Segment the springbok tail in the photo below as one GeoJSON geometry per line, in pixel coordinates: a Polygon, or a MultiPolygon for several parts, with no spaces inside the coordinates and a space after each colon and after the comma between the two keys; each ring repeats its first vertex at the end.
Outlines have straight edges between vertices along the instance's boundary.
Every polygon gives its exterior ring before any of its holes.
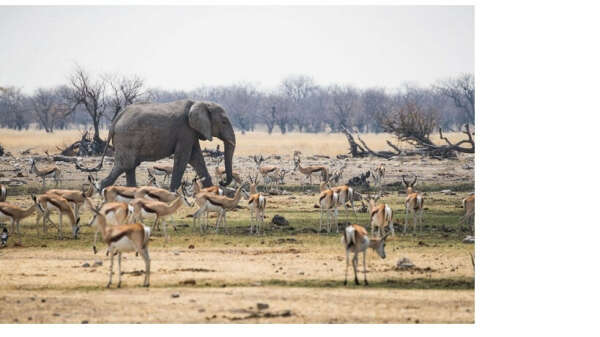
{"type": "Polygon", "coordinates": [[[144,227],[144,242],[143,246],[146,247],[149,241],[151,233],[151,228],[146,226],[142,226],[144,227]]]}
{"type": "Polygon", "coordinates": [[[344,236],[345,234],[344,239],[346,247],[347,248],[355,244],[356,243],[355,234],[355,230],[353,226],[347,226],[345,229],[344,236]]]}

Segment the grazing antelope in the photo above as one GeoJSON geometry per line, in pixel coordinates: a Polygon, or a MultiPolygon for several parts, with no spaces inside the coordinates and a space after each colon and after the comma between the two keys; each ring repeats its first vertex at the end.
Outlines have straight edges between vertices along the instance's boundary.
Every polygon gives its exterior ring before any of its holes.
{"type": "MultiPolygon", "coordinates": [[[[100,207],[92,207],[91,210],[96,210],[105,217],[105,221],[107,225],[119,225],[128,223],[133,214],[133,207],[127,203],[119,202],[109,202],[104,204],[100,207]]],[[[94,235],[93,251],[95,255],[97,253],[96,244],[97,240],[97,236],[100,229],[98,227],[94,235]]],[[[87,226],[93,226],[93,217],[87,226]]]]}
{"type": "Polygon", "coordinates": [[[320,228],[319,232],[321,232],[323,224],[323,213],[327,211],[327,226],[328,228],[327,233],[331,232],[331,223],[332,217],[336,228],[336,232],[338,232],[337,219],[338,213],[337,209],[338,201],[338,194],[332,190],[324,188],[327,184],[323,182],[320,186],[322,191],[319,196],[320,220],[320,228]]]}
{"type": "Polygon", "coordinates": [[[6,201],[7,197],[7,189],[6,185],[2,184],[0,184],[0,202],[2,202],[6,201]]]}
{"type": "Polygon", "coordinates": [[[321,174],[321,181],[328,181],[328,169],[324,166],[316,166],[316,165],[304,167],[301,166],[301,160],[299,157],[295,159],[295,166],[294,171],[298,171],[306,176],[304,177],[309,180],[309,184],[312,185],[312,174],[321,174]]]}
{"type": "Polygon", "coordinates": [[[163,183],[165,183],[171,175],[173,170],[173,166],[171,165],[160,165],[156,164],[158,165],[153,165],[153,167],[147,169],[149,175],[156,176],[164,176],[163,181],[163,183]]]}
{"type": "Polygon", "coordinates": [[[59,239],[63,240],[62,229],[63,215],[67,216],[71,224],[73,236],[76,240],[80,229],[79,223],[80,218],[76,218],[69,202],[63,197],[53,194],[44,194],[37,197],[32,195],[33,200],[41,212],[41,216],[43,216],[43,223],[44,233],[47,232],[46,226],[46,222],[48,219],[51,211],[56,210],[59,214],[59,225],[58,227],[59,239]]]}
{"type": "Polygon", "coordinates": [[[250,233],[253,233],[254,222],[256,222],[256,234],[260,234],[260,226],[263,226],[263,233],[264,231],[264,220],[266,204],[267,200],[263,195],[257,192],[256,188],[257,176],[255,176],[253,180],[250,176],[249,178],[250,182],[250,195],[248,203],[250,210],[250,233]]]}
{"type": "Polygon", "coordinates": [[[39,169],[38,168],[34,159],[31,159],[31,165],[29,173],[33,173],[37,176],[42,178],[43,185],[44,189],[46,187],[45,181],[47,177],[53,177],[57,187],[61,181],[62,178],[61,169],[54,164],[45,168],[39,169]]]}
{"type": "Polygon", "coordinates": [[[148,244],[151,232],[150,228],[139,223],[129,224],[122,224],[111,226],[107,226],[106,217],[100,213],[100,209],[92,209],[94,213],[94,217],[91,222],[97,225],[102,235],[103,240],[108,246],[109,253],[111,258],[109,270],[109,280],[106,287],[109,288],[112,283],[114,255],[118,255],[118,282],[117,287],[121,287],[121,257],[123,252],[130,252],[134,251],[143,257],[145,264],[145,276],[143,286],[148,288],[150,275],[150,258],[148,250],[148,244]]]}
{"type": "Polygon", "coordinates": [[[161,188],[161,186],[157,181],[156,176],[152,174],[152,173],[149,168],[148,171],[148,179],[146,185],[147,186],[153,186],[159,188],[161,188]]]}
{"type": "Polygon", "coordinates": [[[196,177],[192,180],[193,192],[194,196],[195,194],[203,192],[210,193],[218,195],[224,195],[224,189],[219,186],[215,185],[207,187],[202,187],[202,183],[201,183],[204,179],[205,178],[198,179],[200,178],[196,177]]]}
{"type": "Polygon", "coordinates": [[[19,228],[20,221],[30,216],[35,212],[37,207],[35,203],[27,209],[22,209],[15,205],[11,204],[7,202],[0,202],[0,218],[7,218],[11,220],[11,234],[17,233],[18,239],[18,243],[21,243],[20,236],[20,226],[19,228]]]}
{"type": "Polygon", "coordinates": [[[372,174],[374,181],[374,183],[375,187],[381,189],[383,184],[383,182],[385,175],[385,166],[384,164],[380,164],[376,169],[375,167],[373,174],[372,174]]]}
{"type": "Polygon", "coordinates": [[[94,193],[94,188],[91,183],[87,191],[85,191],[83,187],[81,191],[77,190],[57,189],[51,189],[45,192],[48,194],[54,194],[60,196],[64,198],[71,203],[75,213],[75,217],[80,217],[79,210],[83,205],[87,204],[90,209],[93,208],[92,202],[90,198],[94,193]]]}
{"type": "Polygon", "coordinates": [[[153,200],[142,197],[133,199],[130,204],[133,208],[132,222],[138,221],[142,221],[144,217],[150,216],[152,215],[156,217],[152,228],[158,228],[160,222],[162,222],[163,235],[165,239],[165,242],[168,241],[168,236],[166,224],[163,220],[165,217],[173,214],[183,205],[184,201],[190,205],[185,197],[177,192],[177,198],[168,204],[164,202],[153,200]]]}
{"type": "Polygon", "coordinates": [[[368,199],[368,208],[370,216],[371,230],[371,234],[374,234],[374,227],[377,226],[379,236],[381,236],[384,231],[385,227],[388,227],[393,237],[394,234],[393,217],[393,211],[391,207],[387,204],[376,204],[377,200],[381,199],[379,194],[373,198],[369,195],[367,199],[368,199]]]}
{"type": "Polygon", "coordinates": [[[265,184],[267,188],[275,182],[276,182],[279,175],[279,171],[280,171],[279,167],[272,165],[262,165],[264,159],[262,154],[259,159],[256,155],[253,158],[259,172],[262,176],[265,184]]]}
{"type": "Polygon", "coordinates": [[[343,185],[330,188],[338,195],[338,206],[343,206],[344,210],[346,214],[346,219],[348,218],[347,209],[347,204],[349,201],[352,210],[354,213],[356,219],[357,215],[354,205],[354,193],[352,188],[346,185],[343,185]]]}
{"type": "Polygon", "coordinates": [[[343,166],[333,172],[330,179],[330,182],[334,182],[334,183],[338,184],[343,175],[343,172],[347,165],[347,164],[348,163],[344,162],[343,166]]]}
{"type": "MultiPolygon", "coordinates": [[[[219,223],[222,222],[224,227],[226,227],[226,211],[236,208],[241,198],[242,191],[245,184],[240,184],[235,193],[233,198],[229,198],[223,195],[222,196],[204,192],[198,193],[194,196],[196,205],[198,206],[198,210],[194,214],[194,219],[193,226],[195,227],[196,218],[205,213],[212,212],[218,212],[219,214],[216,223],[216,228],[215,232],[218,232],[219,223]]],[[[208,225],[208,215],[206,218],[206,228],[208,225]]]]}
{"type": "Polygon", "coordinates": [[[109,202],[122,202],[129,203],[135,198],[135,194],[137,190],[137,187],[115,186],[109,186],[101,190],[99,188],[99,182],[97,181],[90,175],[88,178],[90,182],[94,187],[98,193],[102,196],[104,203],[109,202]]]}
{"type": "Polygon", "coordinates": [[[352,261],[356,285],[360,284],[357,277],[358,261],[358,254],[362,252],[363,254],[363,260],[364,286],[368,285],[366,274],[367,274],[366,261],[366,252],[367,248],[373,249],[382,259],[386,259],[385,246],[385,241],[389,235],[389,233],[378,239],[369,239],[365,228],[357,224],[353,224],[346,227],[342,236],[342,243],[344,246],[346,254],[346,264],[344,285],[347,285],[347,273],[350,260],[350,251],[354,254],[352,261]]]}
{"type": "Polygon", "coordinates": [[[282,185],[284,185],[285,184],[284,179],[285,181],[285,177],[288,172],[289,171],[285,169],[281,169],[279,172],[279,175],[275,177],[276,179],[276,183],[282,185]]]}
{"type": "MultiPolygon", "coordinates": [[[[217,186],[212,186],[204,188],[202,187],[201,182],[205,178],[198,179],[197,177],[192,181],[194,202],[199,209],[193,214],[193,224],[192,228],[195,229],[196,225],[197,218],[203,214],[206,214],[205,221],[205,226],[208,227],[208,215],[209,211],[220,212],[220,209],[207,207],[209,206],[205,204],[207,199],[203,198],[203,194],[212,194],[221,196],[224,195],[224,191],[221,187],[217,186]]],[[[201,222],[200,229],[205,230],[203,225],[201,222]]]]}
{"type": "Polygon", "coordinates": [[[465,210],[465,214],[463,218],[466,225],[468,225],[472,223],[473,229],[474,225],[475,205],[475,194],[473,193],[467,197],[462,200],[463,207],[465,210]]]}
{"type": "Polygon", "coordinates": [[[417,230],[417,217],[419,221],[419,230],[421,230],[422,224],[422,219],[424,199],[422,195],[414,191],[413,188],[417,180],[417,175],[411,183],[406,182],[404,174],[402,177],[403,182],[407,188],[406,193],[405,206],[406,210],[404,228],[403,232],[406,233],[409,212],[413,214],[414,225],[413,232],[417,230]]]}
{"type": "MultiPolygon", "coordinates": [[[[223,175],[227,174],[225,168],[219,166],[223,159],[223,157],[219,157],[217,160],[217,164],[215,168],[215,179],[218,180],[222,180],[223,175]]],[[[242,183],[241,177],[239,173],[235,171],[232,171],[232,176],[234,180],[238,185],[242,183]]]]}

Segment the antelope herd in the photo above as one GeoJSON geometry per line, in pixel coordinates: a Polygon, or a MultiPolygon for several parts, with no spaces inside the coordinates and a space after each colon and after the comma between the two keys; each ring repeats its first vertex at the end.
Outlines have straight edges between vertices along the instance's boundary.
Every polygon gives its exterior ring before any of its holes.
{"type": "MultiPolygon", "coordinates": [[[[63,217],[67,218],[71,228],[73,238],[77,238],[80,228],[80,216],[83,208],[88,207],[94,216],[87,226],[96,226],[93,248],[95,254],[98,231],[108,248],[107,253],[111,258],[108,287],[112,284],[114,255],[118,256],[118,286],[121,286],[121,255],[125,252],[135,252],[143,258],[146,266],[143,286],[149,286],[150,264],[148,245],[151,232],[162,226],[162,236],[168,241],[168,230],[164,219],[171,216],[185,204],[196,209],[193,215],[192,230],[196,230],[196,221],[200,218],[200,232],[208,229],[208,212],[218,213],[214,228],[217,233],[220,225],[225,231],[227,226],[227,212],[238,208],[243,195],[248,200],[247,207],[250,211],[249,234],[264,234],[264,221],[267,209],[267,195],[258,191],[258,176],[262,176],[265,191],[272,191],[274,184],[282,184],[287,171],[280,165],[266,165],[263,155],[251,157],[256,165],[256,173],[244,177],[237,171],[232,172],[237,186],[232,198],[221,186],[202,187],[203,177],[196,177],[191,182],[184,180],[175,193],[162,189],[155,176],[164,176],[163,183],[167,181],[172,172],[172,165],[155,165],[148,169],[148,179],[147,186],[134,187],[112,186],[100,189],[98,180],[89,175],[89,187],[75,190],[53,188],[40,195],[31,195],[33,205],[23,208],[6,201],[8,188],[0,183],[0,217],[11,221],[11,233],[16,235],[20,245],[21,237],[19,225],[22,220],[36,213],[36,228],[39,236],[39,219],[43,218],[43,232],[47,234],[47,221],[56,226],[59,239],[63,239],[63,217]],[[52,212],[58,213],[58,227],[49,219],[52,212]],[[152,228],[144,226],[143,220],[148,217],[154,220],[152,228]],[[101,202],[96,206],[91,198],[97,193],[101,202]]],[[[312,186],[312,178],[315,174],[320,176],[320,189],[315,207],[320,211],[319,232],[332,232],[333,227],[338,234],[338,207],[345,211],[345,225],[342,231],[342,240],[346,253],[345,285],[351,252],[356,285],[358,284],[357,269],[359,253],[363,253],[364,283],[368,284],[366,277],[366,250],[371,247],[381,258],[385,258],[385,241],[390,235],[394,237],[394,211],[389,204],[377,202],[382,198],[386,169],[385,165],[381,164],[362,174],[358,181],[372,177],[377,194],[363,196],[350,186],[354,178],[347,184],[338,185],[347,163],[336,169],[321,165],[302,166],[301,152],[295,151],[293,157],[293,171],[300,173],[303,191],[307,182],[312,186]],[[364,227],[349,221],[349,209],[353,211],[354,221],[358,219],[354,201],[359,201],[368,209],[371,239],[364,227]]],[[[423,219],[424,194],[415,191],[416,175],[410,183],[403,174],[402,181],[406,189],[406,196],[404,200],[405,215],[403,233],[406,233],[410,214],[413,219],[413,232],[422,231],[423,219]]],[[[30,172],[40,178],[45,188],[47,178],[54,178],[57,187],[61,183],[62,175],[60,168],[55,165],[39,168],[32,158],[30,172]]],[[[465,214],[462,218],[467,225],[474,222],[474,193],[462,201],[465,214]]],[[[214,172],[218,181],[225,172],[218,159],[214,172]]]]}

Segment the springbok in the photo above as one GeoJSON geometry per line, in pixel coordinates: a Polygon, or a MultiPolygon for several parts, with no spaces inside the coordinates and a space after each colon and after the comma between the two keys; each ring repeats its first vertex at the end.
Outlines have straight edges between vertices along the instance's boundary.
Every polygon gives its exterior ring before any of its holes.
{"type": "Polygon", "coordinates": [[[385,175],[385,166],[384,164],[380,164],[373,170],[373,174],[372,174],[374,181],[374,183],[375,187],[381,190],[382,188],[383,182],[385,175]]]}
{"type": "Polygon", "coordinates": [[[27,209],[22,209],[17,206],[7,202],[0,202],[0,218],[7,218],[11,220],[11,234],[16,233],[18,237],[18,242],[20,245],[21,241],[20,228],[20,221],[30,216],[35,212],[37,207],[35,203],[27,209]]]}
{"type": "Polygon", "coordinates": [[[75,213],[75,217],[80,217],[80,209],[83,205],[87,204],[90,209],[93,208],[92,202],[90,198],[94,195],[94,188],[91,184],[86,192],[83,186],[81,191],[77,190],[61,189],[51,189],[45,192],[48,194],[54,194],[60,196],[64,198],[71,203],[75,213]]]}
{"type": "Polygon", "coordinates": [[[250,182],[250,194],[248,203],[250,210],[250,233],[252,234],[255,221],[256,223],[256,234],[260,234],[260,228],[262,225],[264,233],[264,220],[266,204],[267,200],[262,194],[258,193],[256,188],[257,176],[255,176],[253,180],[250,176],[249,178],[250,182]]]}
{"type": "Polygon", "coordinates": [[[202,183],[201,182],[206,178],[201,178],[195,177],[192,182],[193,192],[193,194],[195,194],[203,192],[210,193],[218,195],[223,195],[224,193],[224,189],[219,186],[215,185],[207,187],[202,187],[202,183]]]}
{"type": "Polygon", "coordinates": [[[263,181],[268,189],[273,184],[279,179],[277,179],[280,170],[278,166],[270,165],[261,165],[265,160],[261,154],[260,158],[255,155],[254,154],[253,159],[259,172],[263,176],[263,181]]]}
{"type": "Polygon", "coordinates": [[[357,275],[358,263],[358,254],[362,252],[363,254],[363,260],[364,286],[368,285],[366,274],[367,274],[366,261],[366,252],[367,248],[373,249],[382,259],[386,259],[385,246],[385,241],[389,235],[389,233],[378,239],[369,239],[365,228],[356,224],[346,226],[341,241],[344,246],[346,254],[346,264],[344,285],[347,285],[347,273],[350,260],[350,252],[354,253],[352,263],[355,279],[355,284],[360,285],[357,275]]]}
{"type": "Polygon", "coordinates": [[[164,176],[163,181],[163,183],[165,183],[171,175],[173,170],[173,166],[171,165],[159,165],[157,164],[152,166],[152,168],[148,168],[147,170],[149,174],[149,175],[156,176],[164,176]]]}
{"type": "Polygon", "coordinates": [[[104,203],[109,202],[122,202],[129,203],[135,198],[135,194],[137,190],[137,187],[115,186],[109,186],[101,190],[99,188],[99,182],[97,181],[90,175],[88,178],[90,182],[94,187],[98,193],[102,196],[104,203]]]}
{"type": "Polygon", "coordinates": [[[29,173],[33,173],[37,176],[41,178],[43,183],[44,189],[46,185],[45,181],[47,177],[54,177],[55,185],[58,186],[62,180],[62,176],[60,168],[53,164],[47,167],[40,169],[36,166],[35,159],[31,159],[31,165],[29,173]]]}
{"type": "Polygon", "coordinates": [[[153,186],[159,188],[161,188],[161,186],[157,181],[156,176],[151,173],[150,169],[148,169],[148,179],[146,185],[147,186],[153,186]]]}
{"type": "Polygon", "coordinates": [[[339,183],[343,175],[343,173],[347,165],[347,162],[344,162],[344,163],[340,168],[335,170],[332,174],[330,180],[330,182],[339,183]]]}
{"type": "Polygon", "coordinates": [[[6,201],[7,197],[7,189],[6,185],[2,184],[0,184],[0,202],[2,202],[6,201]]]}
{"type": "MultiPolygon", "coordinates": [[[[194,214],[194,219],[193,226],[195,227],[196,218],[207,212],[218,212],[219,214],[216,223],[216,228],[215,232],[218,232],[219,223],[222,222],[225,229],[226,225],[226,211],[236,208],[241,198],[242,191],[245,184],[243,183],[238,186],[233,198],[229,198],[223,195],[222,196],[211,193],[204,192],[198,193],[194,196],[195,202],[199,209],[194,214]]],[[[207,219],[206,227],[208,227],[208,216],[207,219]]],[[[245,190],[243,194],[246,194],[245,190]]]]}
{"type": "Polygon", "coordinates": [[[297,157],[295,160],[295,164],[294,171],[298,171],[305,175],[305,180],[308,179],[311,186],[312,184],[312,174],[321,174],[321,180],[327,182],[328,180],[328,169],[324,166],[316,166],[316,165],[304,167],[301,166],[301,158],[297,157]]]}
{"type": "MultiPolygon", "coordinates": [[[[227,174],[225,168],[219,166],[222,161],[223,161],[223,157],[219,157],[217,160],[217,164],[215,168],[215,179],[218,180],[222,180],[223,175],[227,174]]],[[[241,177],[239,173],[236,171],[232,171],[232,175],[233,179],[238,185],[242,183],[241,177]]]]}
{"type": "MultiPolygon", "coordinates": [[[[105,217],[105,223],[110,226],[115,225],[127,224],[132,216],[133,214],[133,207],[127,203],[119,202],[109,202],[104,204],[100,207],[93,207],[92,210],[96,210],[105,217]]],[[[98,227],[94,235],[93,251],[95,255],[97,252],[96,246],[97,238],[98,233],[100,229],[98,227]]],[[[93,220],[89,222],[88,226],[92,226],[93,220]]]]}
{"type": "MultiPolygon", "coordinates": [[[[79,222],[81,218],[76,218],[69,202],[63,197],[53,194],[45,194],[38,196],[32,195],[33,200],[41,212],[41,216],[43,216],[43,225],[44,233],[47,233],[46,222],[48,219],[51,211],[56,210],[59,214],[59,224],[58,229],[59,239],[63,239],[62,229],[63,215],[67,216],[71,224],[73,236],[76,240],[80,229],[79,222]]],[[[35,221],[39,220],[39,216],[35,221]]]]}
{"type": "Polygon", "coordinates": [[[464,222],[467,226],[472,223],[472,232],[474,228],[475,202],[475,194],[473,193],[462,200],[462,204],[465,211],[465,214],[463,218],[464,222]]]}
{"type": "Polygon", "coordinates": [[[409,183],[405,180],[405,176],[403,174],[402,178],[403,182],[407,189],[406,190],[405,208],[406,208],[404,228],[403,232],[406,233],[409,212],[413,214],[414,225],[413,232],[415,232],[417,228],[417,219],[418,217],[419,228],[419,232],[422,228],[422,219],[424,199],[422,195],[414,191],[413,188],[417,180],[417,176],[415,176],[413,182],[409,183]]]}
{"type": "MultiPolygon", "coordinates": [[[[202,198],[204,194],[212,194],[221,196],[224,195],[224,191],[221,187],[217,186],[212,186],[204,188],[202,187],[201,183],[205,178],[198,179],[198,177],[195,177],[192,183],[193,191],[192,195],[194,199],[194,202],[199,209],[193,214],[193,220],[192,229],[196,229],[196,224],[197,218],[204,214],[206,215],[204,223],[207,229],[208,225],[208,215],[209,211],[220,213],[220,208],[211,208],[207,205],[205,205],[206,201],[206,198],[202,198]]],[[[204,227],[201,222],[200,229],[202,232],[204,227]]]]}
{"type": "Polygon", "coordinates": [[[184,201],[190,205],[185,197],[177,192],[177,198],[168,204],[164,202],[148,199],[143,197],[134,199],[129,203],[133,208],[132,222],[142,221],[144,217],[155,216],[155,220],[152,228],[158,228],[160,222],[162,222],[163,235],[166,243],[168,240],[168,236],[166,224],[163,219],[168,216],[173,214],[183,205],[184,201]]]}
{"type": "Polygon", "coordinates": [[[111,258],[109,270],[109,280],[106,287],[109,288],[112,283],[114,255],[118,255],[118,282],[117,287],[121,287],[121,257],[123,252],[130,252],[134,251],[141,255],[145,263],[145,276],[143,286],[148,288],[150,275],[150,258],[148,250],[148,244],[151,232],[150,228],[139,223],[129,224],[122,224],[111,226],[107,226],[106,217],[101,213],[99,209],[91,209],[94,213],[94,217],[91,222],[96,224],[100,230],[103,240],[108,246],[109,253],[111,258]]]}
{"type": "Polygon", "coordinates": [[[323,182],[319,185],[322,191],[319,196],[320,220],[320,228],[319,232],[323,231],[322,230],[323,222],[323,213],[327,211],[327,229],[328,227],[327,233],[331,232],[331,223],[332,217],[336,228],[336,232],[338,232],[338,226],[337,219],[338,213],[337,209],[338,201],[338,194],[332,190],[325,188],[326,184],[327,183],[323,182]]]}
{"type": "Polygon", "coordinates": [[[370,216],[371,234],[374,234],[374,227],[377,226],[379,235],[380,237],[384,231],[385,227],[388,227],[393,237],[394,234],[393,217],[393,211],[391,207],[387,204],[375,204],[380,199],[381,195],[379,194],[373,198],[369,195],[367,199],[368,201],[368,208],[370,216]]]}
{"type": "Polygon", "coordinates": [[[357,215],[354,205],[354,193],[352,188],[346,185],[342,185],[340,186],[333,187],[330,189],[337,193],[338,197],[338,206],[343,206],[344,211],[346,214],[346,221],[348,218],[347,203],[349,202],[352,210],[354,213],[356,219],[357,215]]]}

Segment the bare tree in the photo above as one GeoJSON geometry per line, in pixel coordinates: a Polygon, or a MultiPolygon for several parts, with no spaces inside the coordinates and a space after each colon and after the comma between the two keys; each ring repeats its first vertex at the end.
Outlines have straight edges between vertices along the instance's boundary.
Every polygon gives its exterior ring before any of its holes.
{"type": "Polygon", "coordinates": [[[362,99],[363,115],[369,118],[365,122],[366,132],[369,132],[369,126],[371,127],[371,131],[380,132],[383,130],[378,122],[380,118],[386,114],[391,108],[390,99],[383,88],[371,88],[365,90],[362,94],[362,99]]]}
{"type": "Polygon", "coordinates": [[[329,93],[331,97],[330,103],[329,114],[327,121],[333,131],[338,131],[345,127],[351,127],[360,105],[360,98],[358,90],[350,86],[342,86],[334,85],[329,88],[329,93]]]}
{"type": "Polygon", "coordinates": [[[138,75],[127,76],[116,74],[108,74],[103,76],[104,81],[106,82],[108,87],[107,104],[112,113],[111,120],[112,122],[119,112],[127,106],[136,102],[142,98],[145,94],[144,87],[144,81],[138,75]]]}
{"type": "Polygon", "coordinates": [[[107,107],[106,92],[106,81],[101,78],[95,79],[84,69],[78,64],[69,79],[73,94],[71,100],[77,104],[82,104],[91,118],[94,128],[93,143],[94,153],[100,153],[103,151],[104,143],[99,136],[99,129],[100,121],[104,114],[107,107]]]}
{"type": "Polygon", "coordinates": [[[76,110],[77,103],[72,103],[69,98],[73,94],[67,87],[63,86],[62,87],[52,88],[38,88],[30,98],[31,106],[38,122],[45,131],[50,133],[54,131],[56,124],[70,115],[76,110]]]}
{"type": "Polygon", "coordinates": [[[27,100],[25,95],[21,91],[21,89],[14,87],[5,87],[0,89],[0,126],[11,128],[19,130],[27,128],[31,120],[30,115],[26,106],[27,100]]]}
{"type": "Polygon", "coordinates": [[[306,128],[309,122],[305,115],[306,103],[317,87],[314,81],[311,77],[302,75],[294,75],[288,77],[283,80],[280,86],[281,93],[289,99],[292,123],[298,127],[298,131],[302,132],[304,128],[306,128]]]}
{"type": "Polygon", "coordinates": [[[244,133],[252,129],[257,118],[256,114],[259,107],[262,96],[258,91],[254,85],[248,83],[244,83],[222,88],[222,93],[220,101],[227,110],[229,115],[232,120],[232,124],[240,129],[244,133]]]}
{"type": "Polygon", "coordinates": [[[475,94],[474,79],[473,75],[466,73],[456,78],[452,78],[442,81],[435,87],[438,92],[450,98],[454,102],[455,106],[463,112],[463,116],[464,123],[474,124],[475,120],[475,94]]]}
{"type": "Polygon", "coordinates": [[[430,134],[434,131],[437,124],[437,112],[430,108],[424,108],[413,102],[406,102],[405,104],[380,117],[380,123],[385,131],[394,134],[400,141],[415,141],[419,143],[432,144],[429,138],[430,134]]]}

